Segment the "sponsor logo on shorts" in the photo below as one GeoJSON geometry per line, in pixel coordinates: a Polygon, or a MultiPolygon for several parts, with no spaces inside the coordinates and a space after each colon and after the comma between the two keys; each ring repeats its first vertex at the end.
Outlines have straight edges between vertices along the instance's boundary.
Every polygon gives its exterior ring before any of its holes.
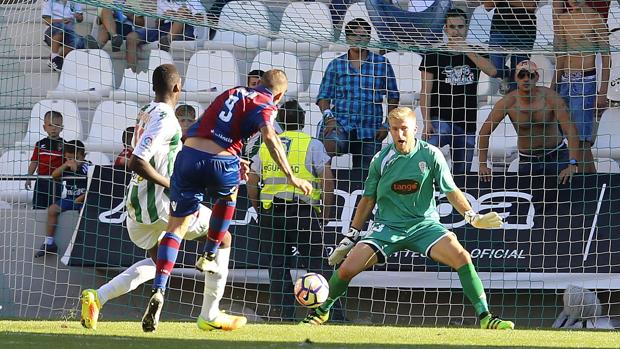
{"type": "Polygon", "coordinates": [[[149,148],[152,143],[152,138],[153,137],[147,136],[142,139],[142,145],[149,148]]]}
{"type": "Polygon", "coordinates": [[[420,186],[419,182],[416,181],[412,179],[404,179],[406,180],[401,180],[393,183],[391,187],[393,191],[399,194],[407,195],[408,194],[412,194],[418,191],[420,186]]]}

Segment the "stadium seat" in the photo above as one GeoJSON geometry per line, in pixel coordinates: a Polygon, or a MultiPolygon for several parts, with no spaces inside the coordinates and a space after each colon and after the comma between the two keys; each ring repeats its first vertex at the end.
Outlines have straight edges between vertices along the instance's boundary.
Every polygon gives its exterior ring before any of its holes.
{"type": "Polygon", "coordinates": [[[122,136],[123,132],[128,126],[135,126],[139,108],[138,104],[132,101],[103,101],[97,108],[94,113],[88,137],[85,142],[88,152],[93,151],[109,153],[118,153],[124,148],[122,136]]]}
{"type": "Polygon", "coordinates": [[[536,23],[537,27],[536,34],[536,39],[534,45],[534,50],[539,51],[548,51],[552,49],[553,45],[554,35],[553,26],[552,5],[547,4],[540,7],[536,10],[536,23]]]}
{"type": "Polygon", "coordinates": [[[615,29],[620,28],[620,5],[615,1],[614,1],[610,3],[610,5],[607,22],[608,28],[612,33],[615,29]]]}
{"type": "Polygon", "coordinates": [[[377,32],[371,21],[370,16],[366,7],[365,2],[358,2],[350,5],[347,10],[346,14],[345,14],[339,39],[340,43],[330,45],[330,51],[344,51],[348,49],[348,47],[345,42],[344,33],[344,29],[347,23],[352,20],[356,18],[361,18],[366,20],[371,26],[371,42],[378,43],[380,42],[380,40],[377,32]]]}
{"type": "Polygon", "coordinates": [[[486,104],[488,103],[488,98],[493,95],[497,88],[497,84],[494,78],[492,79],[486,74],[484,72],[480,72],[477,92],[478,98],[479,103],[486,104]]]}
{"type": "Polygon", "coordinates": [[[303,128],[303,132],[311,136],[311,137],[320,138],[318,133],[322,122],[322,114],[318,106],[312,101],[309,102],[300,102],[300,106],[304,109],[305,113],[305,127],[303,128]]]}
{"type": "Polygon", "coordinates": [[[110,96],[111,99],[128,100],[143,102],[148,102],[154,97],[154,93],[152,90],[151,81],[153,72],[159,65],[166,64],[174,64],[173,58],[168,52],[156,49],[150,51],[148,67],[147,72],[139,72],[137,74],[130,69],[125,69],[121,83],[118,89],[111,91],[110,96]]]}
{"type": "Polygon", "coordinates": [[[315,61],[312,69],[310,73],[310,82],[307,91],[302,92],[298,92],[299,100],[307,100],[314,103],[319,91],[323,76],[328,66],[332,60],[346,53],[347,52],[336,52],[326,51],[320,54],[315,61]]]}
{"type": "Polygon", "coordinates": [[[181,100],[193,100],[201,102],[210,103],[214,98],[225,90],[239,85],[239,72],[236,60],[230,51],[215,51],[203,50],[195,53],[190,59],[185,77],[183,88],[184,92],[181,97],[181,100]]]}
{"type": "Polygon", "coordinates": [[[296,99],[299,98],[298,93],[299,91],[303,91],[303,73],[296,55],[288,52],[274,52],[262,51],[254,59],[249,70],[259,69],[265,71],[272,69],[283,69],[288,78],[288,88],[287,97],[296,99]]]}
{"type": "Polygon", "coordinates": [[[43,120],[45,113],[52,110],[63,113],[63,130],[60,136],[66,140],[83,140],[82,125],[78,108],[74,102],[67,100],[42,100],[34,105],[31,113],[27,131],[25,136],[21,142],[16,143],[16,146],[30,147],[34,147],[35,143],[41,139],[48,136],[43,129],[43,120]]]}
{"type": "Polygon", "coordinates": [[[494,14],[494,9],[487,11],[484,6],[477,6],[474,10],[470,20],[469,30],[467,36],[467,42],[474,45],[481,45],[485,46],[488,45],[490,33],[491,23],[492,18],[494,14]]]}
{"type": "Polygon", "coordinates": [[[110,91],[114,89],[114,72],[111,59],[107,52],[103,50],[73,50],[66,56],[58,85],[54,90],[48,92],[48,98],[62,98],[80,101],[96,100],[109,95],[110,91]]]}
{"type": "MultiPolygon", "coordinates": [[[[610,75],[608,92],[607,96],[610,100],[615,101],[620,101],[620,53],[616,52],[611,52],[611,68],[610,75]]],[[[609,39],[610,46],[612,47],[612,51],[617,49],[620,45],[620,31],[617,31],[610,34],[609,39]]]]}
{"type": "MultiPolygon", "coordinates": [[[[507,115],[502,122],[498,125],[491,135],[489,143],[488,157],[491,162],[505,163],[509,163],[513,156],[515,156],[517,152],[517,134],[514,126],[507,115]]],[[[492,106],[484,106],[478,109],[477,126],[477,131],[479,131],[482,125],[486,120],[492,109],[492,106]]],[[[477,143],[476,148],[480,148],[477,143]]],[[[478,143],[478,139],[475,141],[478,143]]]]}
{"type": "Polygon", "coordinates": [[[112,165],[112,160],[105,154],[101,152],[92,151],[88,151],[85,158],[89,161],[94,165],[104,166],[108,166],[112,165]]]}
{"type": "Polygon", "coordinates": [[[511,161],[506,171],[508,173],[518,173],[519,171],[519,158],[517,157],[511,161]]]}
{"type": "Polygon", "coordinates": [[[595,160],[595,164],[597,172],[598,173],[620,173],[620,166],[616,160],[609,158],[598,158],[596,159],[595,160]]]}
{"type": "Polygon", "coordinates": [[[533,54],[530,59],[535,62],[538,67],[538,71],[540,79],[537,85],[542,86],[550,87],[553,77],[555,73],[555,68],[551,60],[546,56],[538,54],[533,54]]]}
{"type": "Polygon", "coordinates": [[[320,52],[322,48],[327,47],[334,41],[334,29],[331,15],[329,7],[325,3],[317,2],[292,2],[285,8],[280,26],[278,38],[270,43],[268,47],[270,51],[287,51],[294,52],[299,56],[306,55],[315,56],[320,52]]]}
{"type": "Polygon", "coordinates": [[[422,62],[422,58],[419,54],[411,52],[390,52],[384,55],[391,64],[395,74],[397,81],[398,90],[400,91],[400,104],[406,106],[413,106],[419,99],[419,93],[421,89],[421,74],[418,68],[422,62]]]}
{"type": "Polygon", "coordinates": [[[605,158],[620,159],[620,123],[617,121],[620,120],[620,109],[616,108],[608,108],[603,114],[599,122],[597,134],[592,150],[595,157],[598,158],[605,158]]]}
{"type": "MultiPolygon", "coordinates": [[[[25,150],[8,150],[0,156],[0,176],[5,175],[9,176],[14,175],[23,175],[28,173],[28,167],[32,153],[25,150]]],[[[11,203],[32,203],[33,191],[25,189],[25,181],[21,180],[2,180],[0,183],[0,201],[3,201],[11,203]]],[[[34,180],[32,186],[34,189],[34,180]]]]}
{"type": "Polygon", "coordinates": [[[269,10],[266,5],[259,1],[233,1],[227,3],[223,8],[219,18],[218,25],[220,29],[216,33],[213,40],[205,41],[204,45],[204,49],[217,50],[241,51],[262,49],[266,47],[272,35],[271,23],[270,19],[271,15],[269,10]],[[248,35],[237,32],[241,28],[251,28],[252,35],[248,35]]]}

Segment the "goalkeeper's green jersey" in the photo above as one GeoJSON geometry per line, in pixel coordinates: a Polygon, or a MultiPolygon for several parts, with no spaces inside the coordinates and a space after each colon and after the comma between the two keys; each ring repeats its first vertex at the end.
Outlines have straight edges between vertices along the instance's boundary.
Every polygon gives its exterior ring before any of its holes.
{"type": "Polygon", "coordinates": [[[416,144],[413,150],[408,154],[403,154],[398,151],[393,144],[377,153],[370,164],[369,173],[366,181],[363,195],[375,199],[377,206],[374,221],[392,228],[406,231],[413,225],[426,220],[431,220],[439,222],[439,215],[436,210],[435,195],[435,185],[444,194],[457,189],[444,156],[438,148],[420,140],[416,140],[416,144]]]}

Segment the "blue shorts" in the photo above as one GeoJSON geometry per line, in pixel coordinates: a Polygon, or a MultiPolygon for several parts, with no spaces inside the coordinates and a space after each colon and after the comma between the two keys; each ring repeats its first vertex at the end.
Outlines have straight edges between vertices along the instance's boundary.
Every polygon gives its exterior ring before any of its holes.
{"type": "Polygon", "coordinates": [[[580,141],[593,143],[593,125],[595,118],[596,111],[597,85],[596,71],[594,70],[584,74],[576,73],[562,76],[561,81],[558,87],[559,93],[564,99],[570,112],[571,119],[576,127],[580,141]]]}
{"type": "Polygon", "coordinates": [[[44,42],[49,46],[51,46],[51,38],[57,34],[64,33],[64,37],[63,44],[76,49],[81,49],[85,48],[85,40],[81,37],[75,33],[74,28],[72,23],[68,24],[64,23],[59,23],[57,22],[48,27],[44,34],[44,42]]]}
{"type": "Polygon", "coordinates": [[[55,204],[59,206],[62,212],[73,210],[80,210],[84,204],[80,203],[76,203],[73,198],[63,198],[65,199],[60,199],[55,202],[55,204]]]}
{"type": "Polygon", "coordinates": [[[199,210],[200,204],[204,199],[205,194],[216,199],[236,193],[240,182],[240,162],[237,156],[219,156],[188,147],[183,147],[176,158],[171,183],[171,216],[178,217],[184,217],[190,215],[199,210]]]}

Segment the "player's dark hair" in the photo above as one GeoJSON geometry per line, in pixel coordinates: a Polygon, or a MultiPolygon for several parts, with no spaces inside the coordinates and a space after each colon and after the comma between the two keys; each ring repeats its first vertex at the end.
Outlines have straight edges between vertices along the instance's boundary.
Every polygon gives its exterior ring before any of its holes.
{"type": "Polygon", "coordinates": [[[134,135],[135,129],[134,125],[129,127],[127,127],[123,132],[122,138],[123,140],[124,145],[129,146],[131,146],[132,139],[134,135]]]}
{"type": "Polygon", "coordinates": [[[355,18],[347,23],[344,30],[345,32],[345,36],[357,35],[354,32],[355,29],[363,29],[369,36],[371,33],[371,25],[365,19],[361,18],[355,18]]]}
{"type": "Polygon", "coordinates": [[[253,76],[257,76],[262,78],[265,72],[262,70],[254,69],[256,70],[252,70],[246,75],[249,77],[253,76]]]}
{"type": "Polygon", "coordinates": [[[85,156],[85,146],[83,142],[79,140],[71,140],[64,143],[63,153],[64,153],[81,154],[79,155],[85,156]]]}
{"type": "Polygon", "coordinates": [[[184,116],[185,115],[187,114],[190,115],[195,121],[197,112],[196,110],[193,106],[186,104],[181,104],[176,108],[175,113],[182,112],[184,116]]]}
{"type": "Polygon", "coordinates": [[[468,18],[466,13],[462,10],[457,8],[454,8],[447,11],[445,16],[445,20],[444,24],[446,24],[449,17],[450,18],[463,18],[464,21],[467,26],[468,22],[468,18]]]}
{"type": "Polygon", "coordinates": [[[63,114],[57,111],[49,111],[44,114],[44,121],[49,119],[58,118],[63,119],[63,114]]]}
{"type": "Polygon", "coordinates": [[[159,66],[154,70],[152,78],[153,90],[156,94],[163,95],[172,93],[173,88],[180,80],[180,76],[174,64],[164,64],[159,66]]]}
{"type": "Polygon", "coordinates": [[[292,131],[299,130],[303,128],[305,124],[305,113],[304,109],[300,106],[297,100],[291,100],[284,103],[282,107],[279,109],[277,119],[280,124],[284,130],[288,131],[292,131]]]}

